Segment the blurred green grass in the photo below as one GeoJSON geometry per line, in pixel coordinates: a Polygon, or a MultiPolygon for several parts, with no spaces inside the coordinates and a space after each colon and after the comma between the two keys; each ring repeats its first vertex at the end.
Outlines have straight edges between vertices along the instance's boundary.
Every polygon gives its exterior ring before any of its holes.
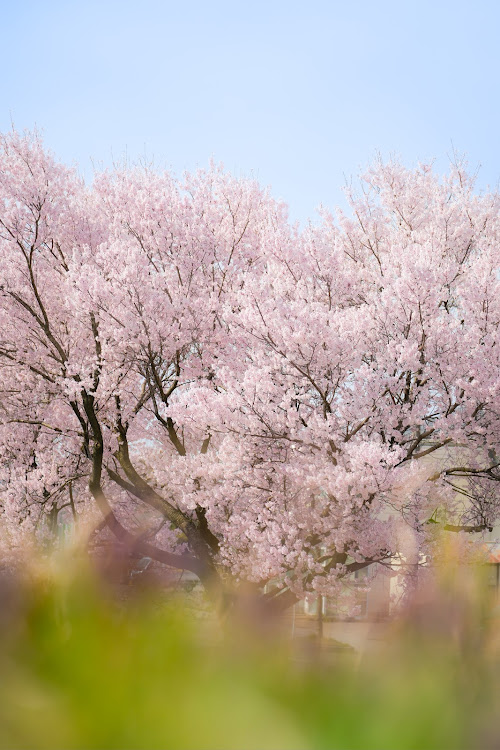
{"type": "Polygon", "coordinates": [[[495,716],[500,696],[496,681],[499,666],[498,623],[477,582],[448,584],[418,603],[399,624],[388,630],[386,642],[377,652],[358,658],[336,658],[335,649],[307,658],[284,639],[270,640],[254,638],[233,622],[219,626],[214,618],[199,619],[184,609],[182,601],[156,592],[139,593],[126,602],[113,596],[84,563],[64,564],[57,561],[33,567],[26,576],[3,575],[0,580],[0,748],[187,748],[195,750],[234,748],[349,748],[426,749],[499,747],[500,735],[495,716]]]}

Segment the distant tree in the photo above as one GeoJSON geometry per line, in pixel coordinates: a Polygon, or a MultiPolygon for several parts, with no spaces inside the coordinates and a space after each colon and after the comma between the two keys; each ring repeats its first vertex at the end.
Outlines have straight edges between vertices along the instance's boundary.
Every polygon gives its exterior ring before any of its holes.
{"type": "Polygon", "coordinates": [[[215,166],[180,180],[145,167],[103,172],[88,189],[73,171],[57,163],[35,135],[9,134],[1,139],[0,204],[0,384],[3,529],[13,544],[66,506],[77,518],[98,508],[108,528],[120,541],[169,566],[194,572],[213,594],[238,581],[252,582],[257,590],[272,578],[281,584],[265,601],[282,608],[310,590],[329,594],[348,573],[377,561],[388,564],[404,556],[407,534],[423,552],[436,527],[481,532],[494,526],[498,515],[499,441],[500,201],[498,194],[476,195],[463,167],[454,165],[448,177],[439,180],[427,165],[410,172],[397,163],[378,164],[362,178],[360,196],[351,195],[351,216],[323,214],[322,223],[301,231],[288,223],[286,209],[253,181],[236,179],[215,166]]]}

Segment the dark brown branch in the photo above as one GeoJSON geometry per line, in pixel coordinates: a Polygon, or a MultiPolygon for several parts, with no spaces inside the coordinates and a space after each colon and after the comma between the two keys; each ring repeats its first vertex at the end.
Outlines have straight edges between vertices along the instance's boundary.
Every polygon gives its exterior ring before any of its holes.
{"type": "Polygon", "coordinates": [[[94,485],[91,491],[104,517],[106,524],[117,538],[120,541],[125,544],[131,553],[139,553],[174,568],[188,570],[194,573],[202,580],[206,579],[206,571],[204,566],[194,557],[187,555],[179,555],[168,552],[146,542],[135,536],[123,527],[114,514],[101,488],[94,485]]]}
{"type": "Polygon", "coordinates": [[[185,446],[179,438],[175,429],[175,427],[172,418],[167,416],[166,425],[169,437],[172,443],[181,457],[186,455],[185,446]]]}
{"type": "Polygon", "coordinates": [[[454,475],[462,476],[477,475],[486,475],[495,479],[500,479],[500,478],[493,474],[493,470],[499,467],[500,463],[496,463],[485,469],[477,469],[469,467],[463,466],[454,467],[446,470],[442,473],[453,476],[454,475]]]}
{"type": "Polygon", "coordinates": [[[50,375],[42,370],[13,356],[12,353],[4,351],[0,351],[0,356],[2,356],[17,364],[28,367],[34,374],[38,375],[49,382],[53,384],[57,381],[50,375]]]}
{"type": "Polygon", "coordinates": [[[200,533],[211,549],[214,553],[218,553],[219,549],[219,541],[209,528],[206,518],[206,509],[198,505],[197,504],[195,511],[198,522],[198,528],[200,533]]]}
{"type": "Polygon", "coordinates": [[[103,451],[103,435],[94,408],[94,398],[83,390],[82,394],[85,411],[93,433],[94,442],[92,472],[89,484],[89,488],[103,515],[107,525],[116,537],[133,551],[150,557],[169,566],[194,572],[203,582],[208,583],[212,580],[212,571],[207,569],[207,566],[195,558],[187,555],[176,555],[160,549],[137,538],[122,526],[114,514],[101,486],[103,451]]]}
{"type": "Polygon", "coordinates": [[[448,438],[419,453],[412,456],[413,459],[416,460],[430,454],[435,451],[443,447],[452,442],[452,438],[448,438]]]}
{"type": "Polygon", "coordinates": [[[153,489],[140,475],[136,470],[130,459],[126,436],[122,434],[119,439],[119,449],[115,454],[131,485],[127,485],[116,473],[109,469],[107,470],[109,475],[115,482],[129,491],[144,502],[154,507],[162,513],[177,527],[187,534],[191,523],[190,519],[153,489]]]}

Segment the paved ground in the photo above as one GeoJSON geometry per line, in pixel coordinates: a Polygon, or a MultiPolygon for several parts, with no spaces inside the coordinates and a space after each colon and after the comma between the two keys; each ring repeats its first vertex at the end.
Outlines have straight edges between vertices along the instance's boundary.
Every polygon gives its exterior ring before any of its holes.
{"type": "MultiPolygon", "coordinates": [[[[363,621],[336,621],[332,622],[326,621],[323,625],[323,641],[327,643],[331,639],[351,646],[361,655],[367,651],[371,651],[384,642],[387,632],[387,624],[383,622],[363,621]]],[[[294,618],[292,614],[289,625],[290,633],[294,640],[311,637],[318,632],[318,624],[316,618],[301,615],[294,618]]]]}

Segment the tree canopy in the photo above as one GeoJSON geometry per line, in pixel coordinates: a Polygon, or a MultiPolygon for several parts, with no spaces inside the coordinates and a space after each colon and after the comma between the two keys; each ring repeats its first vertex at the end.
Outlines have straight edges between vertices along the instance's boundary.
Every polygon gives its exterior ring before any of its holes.
{"type": "Polygon", "coordinates": [[[322,212],[321,220],[302,229],[289,223],[286,206],[252,180],[235,178],[216,165],[179,179],[145,166],[104,171],[89,186],[46,151],[37,135],[12,133],[0,138],[0,387],[1,521],[5,539],[15,545],[38,530],[46,517],[68,506],[77,520],[98,509],[110,531],[121,541],[167,565],[195,572],[209,589],[231,579],[249,581],[260,587],[273,578],[282,583],[276,594],[284,603],[308,591],[331,592],[348,572],[378,560],[386,564],[405,557],[409,543],[424,552],[435,528],[481,532],[491,528],[498,518],[499,439],[500,199],[497,193],[478,195],[463,165],[455,165],[441,178],[427,164],[410,171],[397,162],[378,163],[361,178],[359,192],[349,194],[350,214],[322,212]]]}

